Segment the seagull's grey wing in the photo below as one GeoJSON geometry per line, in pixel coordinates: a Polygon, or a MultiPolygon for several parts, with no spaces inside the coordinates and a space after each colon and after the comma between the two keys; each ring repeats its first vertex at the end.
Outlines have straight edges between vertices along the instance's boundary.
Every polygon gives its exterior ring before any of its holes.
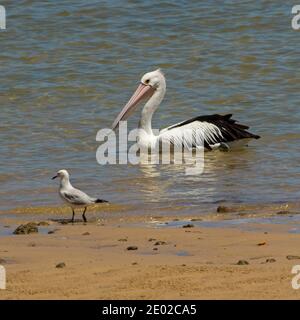
{"type": "Polygon", "coordinates": [[[62,190],[61,192],[61,196],[70,203],[74,205],[85,205],[93,203],[93,199],[83,192],[77,189],[74,188],[70,190],[62,190]]]}

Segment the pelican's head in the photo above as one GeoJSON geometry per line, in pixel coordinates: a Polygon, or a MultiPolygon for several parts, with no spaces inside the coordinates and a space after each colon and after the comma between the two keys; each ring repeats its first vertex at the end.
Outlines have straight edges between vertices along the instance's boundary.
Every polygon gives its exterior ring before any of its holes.
{"type": "Polygon", "coordinates": [[[61,178],[59,179],[65,178],[69,179],[69,174],[67,170],[62,169],[61,171],[60,169],[54,177],[52,177],[52,180],[58,177],[61,178]]]}
{"type": "Polygon", "coordinates": [[[149,99],[157,91],[165,90],[166,86],[166,83],[164,75],[159,68],[157,70],[147,73],[142,76],[141,81],[138,87],[123,109],[119,114],[115,120],[112,126],[112,131],[118,127],[120,121],[125,120],[134,112],[141,101],[145,99],[149,99]]]}

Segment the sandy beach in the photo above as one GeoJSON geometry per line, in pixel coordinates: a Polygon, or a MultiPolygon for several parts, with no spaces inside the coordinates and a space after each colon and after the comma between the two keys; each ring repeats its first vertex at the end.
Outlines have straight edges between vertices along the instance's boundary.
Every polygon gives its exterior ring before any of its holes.
{"type": "MultiPolygon", "coordinates": [[[[133,217],[125,219],[120,216],[112,217],[100,215],[101,219],[91,221],[86,224],[79,221],[73,224],[62,224],[56,221],[46,220],[48,226],[39,227],[38,234],[0,236],[0,254],[1,264],[5,266],[7,274],[7,290],[0,290],[0,299],[299,299],[300,291],[292,288],[291,283],[292,277],[291,270],[293,266],[300,263],[300,234],[290,232],[298,224],[247,223],[243,226],[219,227],[204,227],[198,226],[196,219],[186,218],[189,223],[184,223],[180,226],[168,226],[171,220],[178,222],[177,217],[133,217]],[[61,269],[56,266],[65,263],[61,269]]],[[[45,221],[42,217],[37,216],[36,222],[45,221]]],[[[10,223],[9,218],[5,217],[1,220],[10,223]]],[[[17,223],[23,223],[21,215],[17,223]]],[[[66,210],[64,217],[68,217],[66,210]]]]}

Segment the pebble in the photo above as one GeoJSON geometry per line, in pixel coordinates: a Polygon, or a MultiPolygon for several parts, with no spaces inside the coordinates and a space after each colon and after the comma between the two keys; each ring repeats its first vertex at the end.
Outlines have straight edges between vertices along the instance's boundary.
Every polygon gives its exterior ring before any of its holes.
{"type": "Polygon", "coordinates": [[[192,224],[185,224],[187,225],[183,225],[182,228],[191,228],[195,226],[192,224]]]}
{"type": "Polygon", "coordinates": [[[245,260],[239,260],[237,263],[237,265],[249,265],[249,262],[245,260]]]}
{"type": "Polygon", "coordinates": [[[62,268],[66,267],[66,264],[63,262],[59,263],[56,265],[56,268],[62,268]]]}
{"type": "Polygon", "coordinates": [[[36,243],[32,242],[27,245],[30,247],[36,247],[36,243]]]}
{"type": "Polygon", "coordinates": [[[23,234],[38,233],[38,228],[36,223],[32,222],[26,224],[18,226],[13,233],[14,234],[18,235],[23,234]]]}
{"type": "Polygon", "coordinates": [[[157,246],[160,245],[164,245],[167,243],[164,241],[158,241],[153,245],[157,246]]]}
{"type": "Polygon", "coordinates": [[[126,242],[128,240],[125,238],[120,238],[122,239],[118,239],[118,241],[122,242],[126,242]]]}
{"type": "Polygon", "coordinates": [[[290,255],[289,255],[285,257],[289,260],[291,260],[300,259],[300,256],[290,255]]]}
{"type": "Polygon", "coordinates": [[[258,243],[257,246],[261,246],[266,245],[266,242],[260,242],[262,243],[258,243]]]}
{"type": "Polygon", "coordinates": [[[86,232],[81,235],[85,236],[90,235],[90,233],[88,232],[86,232]]]}
{"type": "Polygon", "coordinates": [[[273,263],[277,261],[273,258],[268,258],[270,259],[266,259],[266,263],[273,263]]]}
{"type": "Polygon", "coordinates": [[[38,226],[49,226],[50,224],[48,222],[44,221],[40,222],[39,221],[38,226]]]}
{"type": "Polygon", "coordinates": [[[276,215],[287,215],[292,213],[288,211],[280,211],[276,213],[278,214],[276,215]]]}
{"type": "Polygon", "coordinates": [[[127,247],[127,250],[138,250],[138,247],[136,246],[131,246],[127,247]]]}
{"type": "Polygon", "coordinates": [[[218,206],[217,211],[219,213],[226,213],[231,212],[231,209],[229,207],[223,206],[218,206]]]}

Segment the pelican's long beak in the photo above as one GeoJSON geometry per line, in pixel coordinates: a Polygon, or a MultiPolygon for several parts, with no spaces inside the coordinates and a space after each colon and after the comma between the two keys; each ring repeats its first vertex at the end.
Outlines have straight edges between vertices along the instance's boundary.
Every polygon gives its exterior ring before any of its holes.
{"type": "Polygon", "coordinates": [[[112,130],[116,129],[118,126],[120,121],[125,120],[134,112],[137,107],[139,102],[144,99],[150,97],[156,91],[150,85],[146,85],[142,83],[141,83],[136,90],[130,99],[114,121],[112,126],[112,130]]]}

